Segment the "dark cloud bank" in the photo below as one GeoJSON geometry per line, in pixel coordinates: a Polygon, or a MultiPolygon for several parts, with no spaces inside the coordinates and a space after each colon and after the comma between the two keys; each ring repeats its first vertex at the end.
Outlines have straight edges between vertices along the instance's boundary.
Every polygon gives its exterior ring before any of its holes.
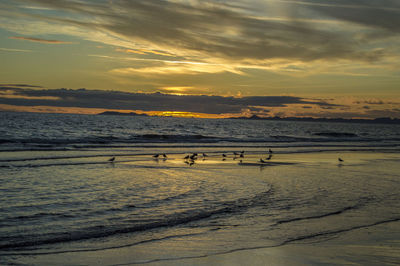
{"type": "Polygon", "coordinates": [[[311,101],[299,97],[285,96],[258,96],[238,98],[232,97],[197,95],[174,95],[159,93],[143,94],[145,93],[132,93],[116,91],[89,90],[83,89],[74,90],[70,89],[56,89],[42,90],[4,86],[0,88],[0,104],[4,104],[20,106],[44,106],[67,107],[96,108],[110,109],[131,110],[156,111],[175,111],[194,112],[210,114],[239,113],[246,109],[251,109],[254,107],[280,107],[292,104],[314,104],[322,106],[330,106],[332,105],[322,101],[311,101]],[[10,89],[15,98],[8,98],[2,97],[2,91],[10,95],[10,89]],[[45,99],[40,99],[40,97],[58,97],[53,100],[45,99]],[[28,97],[36,97],[31,99],[28,97]]]}

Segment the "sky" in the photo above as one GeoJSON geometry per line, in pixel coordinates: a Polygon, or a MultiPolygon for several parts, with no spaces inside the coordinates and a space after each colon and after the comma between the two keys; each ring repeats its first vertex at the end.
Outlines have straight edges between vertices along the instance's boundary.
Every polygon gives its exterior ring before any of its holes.
{"type": "Polygon", "coordinates": [[[370,118],[385,117],[400,118],[400,0],[207,0],[159,0],[139,1],[117,0],[0,0],[0,111],[60,112],[65,113],[96,113],[106,110],[164,115],[204,117],[257,116],[348,118],[370,118]]]}

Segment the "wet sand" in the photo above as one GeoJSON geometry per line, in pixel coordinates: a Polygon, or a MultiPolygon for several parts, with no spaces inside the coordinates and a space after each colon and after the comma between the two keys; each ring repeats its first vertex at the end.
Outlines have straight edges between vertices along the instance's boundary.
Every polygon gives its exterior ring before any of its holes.
{"type": "Polygon", "coordinates": [[[149,263],[149,265],[216,265],[299,265],[297,266],[309,265],[399,265],[400,261],[400,221],[396,221],[374,226],[357,229],[338,235],[332,235],[332,239],[320,241],[316,239],[305,241],[300,241],[283,246],[267,248],[260,248],[236,251],[225,254],[220,254],[201,258],[183,259],[167,261],[162,261],[149,263]]]}
{"type": "MultiPolygon", "coordinates": [[[[129,245],[129,236],[124,236],[120,245],[115,245],[111,248],[104,248],[85,250],[85,243],[81,243],[80,250],[76,250],[77,243],[66,243],[60,248],[60,252],[53,248],[47,253],[46,249],[41,249],[39,253],[24,251],[25,256],[18,252],[11,252],[6,256],[0,256],[0,263],[6,264],[11,263],[33,265],[184,265],[350,265],[400,265],[400,228],[399,213],[393,213],[391,219],[380,222],[368,221],[368,217],[360,226],[351,227],[347,230],[337,230],[332,226],[327,226],[331,233],[322,235],[311,235],[303,239],[299,237],[290,241],[258,244],[249,248],[230,249],[229,247],[224,251],[213,250],[213,246],[206,246],[213,244],[211,236],[188,239],[176,237],[129,245]],[[68,251],[69,244],[74,245],[73,249],[78,251],[68,251]],[[198,243],[204,241],[204,246],[198,243]],[[197,253],[199,247],[203,249],[197,253]]],[[[207,172],[209,168],[217,169],[228,176],[232,173],[240,171],[251,173],[262,178],[269,178],[271,182],[285,178],[284,186],[295,186],[298,180],[291,180],[288,174],[296,166],[298,170],[307,167],[318,169],[323,164],[327,171],[339,171],[347,168],[358,171],[366,169],[368,161],[387,159],[398,164],[400,155],[395,153],[382,154],[361,152],[348,152],[340,154],[333,152],[321,153],[279,154],[274,156],[270,163],[259,164],[260,154],[246,155],[241,164],[230,156],[226,161],[218,156],[212,156],[204,160],[200,159],[192,166],[187,165],[180,154],[176,155],[169,155],[167,160],[146,160],[118,162],[118,157],[116,164],[137,165],[144,167],[180,167],[184,166],[193,169],[199,168],[207,172]],[[343,163],[337,161],[338,155],[345,159],[343,163]],[[267,169],[271,169],[270,175],[267,169]]],[[[384,175],[385,171],[392,172],[396,169],[374,169],[380,174],[384,175]]],[[[370,213],[371,217],[376,218],[374,213],[370,213]]],[[[300,177],[306,180],[307,176],[303,175],[300,177]]],[[[398,186],[399,181],[392,180],[398,186]]],[[[94,243],[103,239],[94,239],[94,243]]],[[[321,225],[325,223],[322,218],[321,225]]],[[[328,222],[334,224],[334,220],[328,222]]],[[[237,233],[241,233],[239,228],[237,233]]]]}

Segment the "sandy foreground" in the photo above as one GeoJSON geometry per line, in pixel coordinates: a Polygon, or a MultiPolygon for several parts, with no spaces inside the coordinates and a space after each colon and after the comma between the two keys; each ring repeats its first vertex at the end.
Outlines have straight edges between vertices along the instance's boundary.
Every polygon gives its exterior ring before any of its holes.
{"type": "Polygon", "coordinates": [[[243,250],[225,254],[210,256],[202,258],[184,259],[169,261],[162,261],[150,263],[149,265],[400,265],[400,221],[385,224],[359,229],[345,233],[339,236],[333,236],[330,240],[319,242],[316,240],[304,242],[300,242],[278,247],[243,250]]]}
{"type": "MultiPolygon", "coordinates": [[[[394,218],[393,220],[352,229],[348,231],[333,233],[328,237],[319,238],[318,236],[304,240],[293,241],[279,246],[236,250],[218,254],[191,256],[172,251],[168,254],[161,254],[150,260],[142,260],[138,258],[156,244],[149,245],[129,246],[110,249],[92,251],[56,253],[36,255],[25,255],[21,256],[17,254],[5,257],[0,257],[0,264],[27,265],[400,265],[400,220],[394,218]]],[[[317,157],[319,161],[333,161],[332,169],[338,168],[336,160],[336,154],[319,154],[313,153],[302,155],[301,163],[315,162],[317,157]]],[[[377,154],[365,153],[361,156],[356,153],[349,153],[345,155],[351,163],[356,164],[362,159],[376,158],[377,154]]],[[[300,163],[293,158],[293,156],[283,156],[278,157],[285,163],[300,163]]],[[[398,160],[398,154],[394,155],[385,155],[398,160]]],[[[257,162],[257,155],[248,162],[257,162]]]]}
{"type": "Polygon", "coordinates": [[[90,252],[57,254],[25,257],[18,261],[22,264],[31,265],[275,265],[400,265],[400,222],[398,221],[354,230],[337,235],[332,235],[332,239],[320,241],[316,239],[288,244],[283,246],[267,248],[259,248],[247,250],[242,250],[221,254],[192,258],[166,259],[161,258],[155,261],[129,262],[134,260],[132,247],[112,250],[90,252]]]}

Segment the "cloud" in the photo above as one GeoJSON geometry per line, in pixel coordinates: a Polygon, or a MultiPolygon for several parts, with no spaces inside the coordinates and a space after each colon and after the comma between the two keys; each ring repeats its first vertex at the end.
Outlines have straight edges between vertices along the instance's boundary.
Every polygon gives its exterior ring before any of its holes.
{"type": "Polygon", "coordinates": [[[331,104],[321,101],[314,101],[292,96],[258,96],[237,98],[233,97],[212,96],[202,95],[175,95],[159,93],[146,94],[142,93],[131,93],[115,91],[86,90],[84,89],[75,90],[67,89],[54,89],[50,90],[40,89],[16,88],[0,88],[0,91],[8,89],[7,94],[15,97],[3,97],[0,93],[0,104],[23,106],[43,106],[66,107],[93,108],[128,110],[157,111],[168,111],[189,112],[209,114],[240,113],[244,110],[249,108],[267,109],[267,107],[282,107],[294,104],[308,104],[322,106],[332,106],[331,104]]]}
{"type": "Polygon", "coordinates": [[[400,110],[396,109],[387,109],[383,110],[370,110],[366,112],[368,116],[377,118],[380,117],[385,117],[400,118],[400,110]]]}
{"type": "Polygon", "coordinates": [[[325,3],[320,0],[307,0],[305,1],[298,1],[298,3],[294,1],[290,1],[291,3],[308,5],[306,7],[317,12],[342,21],[346,21],[359,24],[366,26],[387,30],[396,33],[400,33],[400,2],[391,0],[382,0],[378,1],[374,0],[337,0],[329,1],[329,4],[325,3]]]}
{"type": "Polygon", "coordinates": [[[183,74],[191,74],[212,73],[229,72],[239,74],[243,73],[237,69],[233,66],[216,64],[210,64],[198,62],[190,62],[168,61],[164,61],[154,66],[134,68],[130,67],[128,68],[119,68],[111,70],[110,73],[129,76],[133,74],[142,75],[160,75],[183,74]]]}
{"type": "Polygon", "coordinates": [[[117,48],[116,50],[117,52],[130,53],[143,55],[148,54],[160,55],[165,56],[171,56],[173,55],[164,52],[151,50],[141,49],[123,49],[117,48]]]}
{"type": "Polygon", "coordinates": [[[27,41],[43,43],[48,44],[71,44],[74,42],[70,42],[55,40],[50,40],[37,38],[31,37],[27,37],[13,36],[8,38],[12,39],[23,40],[27,41]]]}
{"type": "Polygon", "coordinates": [[[329,5],[316,1],[270,1],[263,5],[261,1],[249,1],[249,4],[262,7],[258,12],[254,9],[244,7],[236,1],[228,5],[220,1],[164,1],[160,0],[146,1],[65,1],[31,0],[25,2],[65,12],[56,16],[50,12],[45,15],[32,15],[26,12],[25,17],[52,24],[57,23],[64,26],[65,33],[76,34],[87,39],[139,51],[145,50],[170,55],[195,58],[211,61],[231,61],[284,59],[297,60],[305,62],[316,60],[335,60],[340,59],[364,61],[378,60],[386,55],[386,51],[369,48],[367,43],[361,43],[354,39],[354,33],[359,31],[349,26],[332,28],[336,25],[327,26],[311,22],[317,12],[322,21],[332,17],[341,22],[357,23],[366,27],[379,28],[395,31],[399,23],[396,9],[398,5],[394,1],[384,0],[387,8],[374,11],[373,7],[378,6],[371,1],[331,1],[329,5]],[[303,8],[302,12],[296,11],[300,2],[303,8]],[[65,25],[76,28],[74,30],[66,29],[65,25]],[[357,8],[357,6],[370,6],[371,8],[357,8]],[[83,34],[82,29],[90,32],[83,34]],[[260,16],[264,11],[267,16],[260,16]],[[69,12],[75,16],[68,16],[69,12]]]}
{"type": "Polygon", "coordinates": [[[1,48],[0,46],[0,51],[11,52],[33,52],[30,50],[21,49],[5,48],[1,48]]]}
{"type": "Polygon", "coordinates": [[[1,84],[0,82],[0,89],[3,89],[5,87],[9,88],[13,88],[17,87],[16,88],[20,87],[29,88],[43,88],[42,86],[26,84],[1,84]]]}

